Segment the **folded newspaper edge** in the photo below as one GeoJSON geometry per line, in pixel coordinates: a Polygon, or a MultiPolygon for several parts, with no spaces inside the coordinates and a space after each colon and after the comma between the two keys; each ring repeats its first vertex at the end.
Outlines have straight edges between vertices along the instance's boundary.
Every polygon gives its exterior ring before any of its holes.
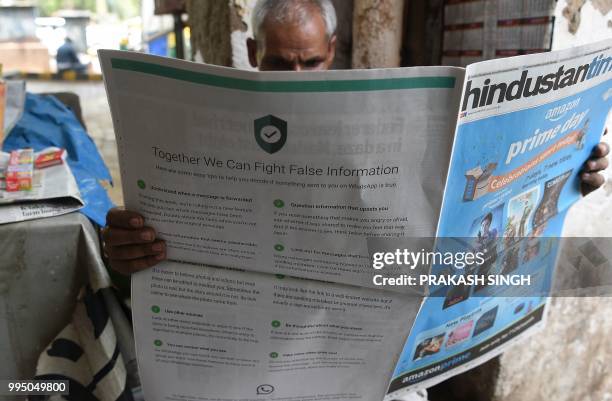
{"type": "MultiPolygon", "coordinates": [[[[84,205],[77,184],[68,164],[65,159],[66,155],[64,150],[61,158],[62,163],[40,169],[34,169],[32,189],[27,191],[8,192],[4,189],[0,189],[0,224],[4,224],[62,215],[81,209],[84,205]]],[[[0,171],[5,169],[11,153],[0,152],[0,171]]],[[[50,147],[34,153],[34,159],[42,154],[61,150],[55,147],[50,147]]]]}

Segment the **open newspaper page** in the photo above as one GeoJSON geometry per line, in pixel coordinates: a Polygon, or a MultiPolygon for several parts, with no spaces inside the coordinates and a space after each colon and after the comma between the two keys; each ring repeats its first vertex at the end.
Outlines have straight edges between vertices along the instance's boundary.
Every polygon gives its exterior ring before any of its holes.
{"type": "Polygon", "coordinates": [[[146,400],[382,400],[396,360],[420,306],[419,299],[393,292],[265,274],[166,262],[149,272],[138,274],[133,285],[133,306],[140,376],[146,400]]]}
{"type": "Polygon", "coordinates": [[[11,153],[0,152],[0,224],[10,223],[47,217],[51,217],[69,213],[80,209],[84,205],[75,179],[65,159],[67,153],[57,148],[47,148],[41,151],[33,153],[31,164],[31,175],[29,179],[29,189],[9,191],[7,187],[8,176],[7,171],[11,153]],[[37,163],[35,162],[55,157],[56,161],[52,163],[37,163]]]}
{"type": "Polygon", "coordinates": [[[553,275],[565,215],[569,207],[580,198],[579,173],[601,136],[612,102],[612,84],[609,77],[612,66],[612,41],[607,41],[563,51],[477,63],[467,68],[459,119],[438,229],[438,248],[455,252],[462,249],[482,252],[480,263],[450,268],[434,264],[432,272],[439,280],[430,280],[431,295],[424,303],[395,370],[387,399],[392,400],[411,390],[432,385],[497,355],[541,325],[553,275]]]}
{"type": "Polygon", "coordinates": [[[103,51],[100,55],[117,138],[126,207],[141,212],[168,245],[168,255],[171,260],[249,270],[239,271],[170,262],[133,276],[133,314],[140,373],[146,400],[382,400],[393,368],[422,298],[374,288],[367,238],[376,237],[434,236],[448,165],[464,70],[446,67],[309,73],[256,73],[123,52],[103,51]]]}
{"type": "Polygon", "coordinates": [[[169,259],[365,286],[374,286],[367,244],[368,237],[434,236],[452,142],[463,69],[448,67],[307,73],[242,71],[128,53],[105,51],[101,54],[117,138],[126,207],[140,212],[167,243],[169,259]]]}

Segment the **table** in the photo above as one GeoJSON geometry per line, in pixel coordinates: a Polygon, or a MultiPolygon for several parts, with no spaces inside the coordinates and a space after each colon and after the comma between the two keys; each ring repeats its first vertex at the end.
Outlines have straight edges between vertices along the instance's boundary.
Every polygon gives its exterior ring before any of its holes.
{"type": "Polygon", "coordinates": [[[80,213],[75,212],[62,216],[10,224],[0,225],[0,354],[2,358],[0,365],[0,379],[30,379],[34,376],[39,355],[71,320],[80,289],[88,283],[95,291],[100,289],[115,331],[119,347],[126,365],[135,366],[135,354],[130,324],[111,288],[109,276],[100,256],[97,231],[90,221],[80,213]]]}
{"type": "Polygon", "coordinates": [[[79,213],[73,213],[63,216],[4,225],[0,225],[0,355],[4,355],[0,370],[0,378],[24,379],[33,377],[38,356],[57,334],[69,321],[76,302],[78,291],[87,281],[86,269],[82,265],[92,262],[90,245],[83,239],[96,237],[95,230],[89,221],[79,213]]]}

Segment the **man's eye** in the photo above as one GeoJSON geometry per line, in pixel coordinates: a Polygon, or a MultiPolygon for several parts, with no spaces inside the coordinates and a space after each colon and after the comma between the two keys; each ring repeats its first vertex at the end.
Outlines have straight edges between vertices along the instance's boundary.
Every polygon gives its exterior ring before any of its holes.
{"type": "Polygon", "coordinates": [[[290,64],[283,60],[276,60],[271,64],[274,66],[283,69],[287,68],[291,65],[290,64]]]}
{"type": "Polygon", "coordinates": [[[268,70],[274,70],[278,71],[287,70],[291,69],[291,64],[285,60],[280,58],[272,58],[268,59],[264,59],[262,63],[262,65],[266,65],[268,70]]]}
{"type": "Polygon", "coordinates": [[[315,68],[319,66],[322,62],[322,60],[318,59],[314,59],[312,60],[307,60],[304,64],[305,68],[315,68]]]}

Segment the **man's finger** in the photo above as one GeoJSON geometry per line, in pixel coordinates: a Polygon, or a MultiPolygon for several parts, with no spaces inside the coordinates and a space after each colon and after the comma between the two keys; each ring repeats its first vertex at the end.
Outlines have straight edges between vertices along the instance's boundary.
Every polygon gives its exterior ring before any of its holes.
{"type": "Polygon", "coordinates": [[[158,264],[161,260],[154,256],[149,256],[138,259],[130,260],[129,261],[115,260],[110,262],[111,268],[116,271],[124,275],[130,275],[139,271],[148,269],[158,264]]]}
{"type": "Polygon", "coordinates": [[[605,183],[605,179],[602,174],[594,173],[583,173],[581,176],[582,179],[582,183],[591,186],[595,188],[595,189],[600,187],[605,183]]]}
{"type": "Polygon", "coordinates": [[[609,164],[608,158],[602,157],[600,158],[599,158],[587,161],[585,165],[585,172],[596,172],[607,169],[609,164]]]}
{"type": "Polygon", "coordinates": [[[127,229],[136,229],[144,227],[144,218],[138,213],[120,208],[115,208],[110,210],[107,214],[106,222],[108,226],[127,229]]]}
{"type": "Polygon", "coordinates": [[[109,259],[112,260],[130,260],[142,258],[148,256],[154,256],[165,253],[165,245],[164,241],[159,240],[152,243],[134,245],[112,246],[107,247],[106,251],[109,259]]]}
{"type": "Polygon", "coordinates": [[[591,156],[595,158],[600,158],[608,156],[610,152],[610,148],[608,144],[603,142],[600,142],[594,149],[591,156]]]}
{"type": "Polygon", "coordinates": [[[111,247],[126,245],[131,245],[149,243],[154,242],[156,235],[155,230],[149,227],[147,227],[137,230],[129,230],[118,228],[112,228],[108,227],[103,230],[102,236],[107,253],[111,247]]]}

